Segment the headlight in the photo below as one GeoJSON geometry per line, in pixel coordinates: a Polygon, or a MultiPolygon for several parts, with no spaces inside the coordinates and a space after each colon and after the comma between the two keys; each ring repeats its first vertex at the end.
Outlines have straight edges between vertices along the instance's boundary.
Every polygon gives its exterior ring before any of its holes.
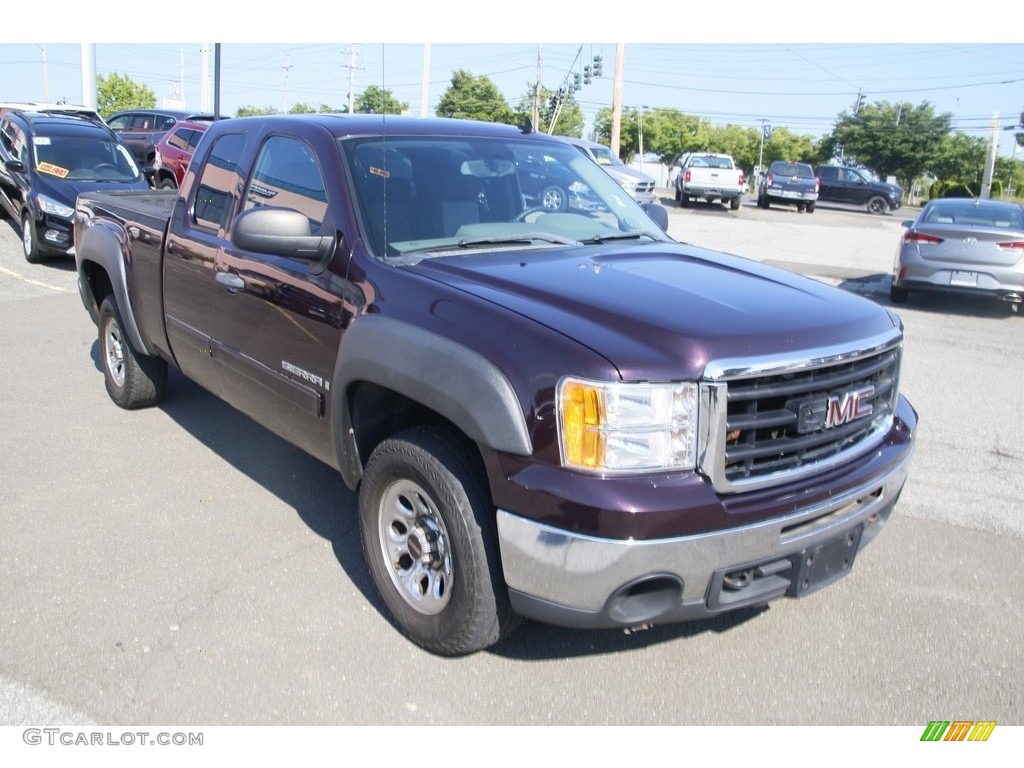
{"type": "Polygon", "coordinates": [[[627,180],[622,180],[619,185],[623,187],[623,189],[631,194],[635,191],[637,187],[637,183],[635,181],[627,180]]]}
{"type": "Polygon", "coordinates": [[[697,436],[697,383],[668,383],[664,384],[601,382],[565,377],[558,386],[557,399],[559,439],[563,466],[598,473],[612,473],[691,469],[695,468],[697,436]]]}
{"type": "Polygon", "coordinates": [[[575,181],[568,184],[568,189],[574,193],[580,195],[584,195],[589,194],[590,190],[588,186],[581,182],[575,181]]]}
{"type": "Polygon", "coordinates": [[[68,206],[60,203],[41,194],[36,197],[41,210],[46,213],[66,218],[71,218],[74,212],[74,208],[68,206]]]}

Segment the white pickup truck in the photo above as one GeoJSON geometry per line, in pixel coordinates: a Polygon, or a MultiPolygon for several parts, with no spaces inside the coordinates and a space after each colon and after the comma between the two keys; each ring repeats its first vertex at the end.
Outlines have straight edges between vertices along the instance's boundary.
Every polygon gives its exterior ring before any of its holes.
{"type": "Polygon", "coordinates": [[[688,206],[691,198],[703,199],[709,202],[728,202],[731,210],[738,210],[746,184],[743,171],[737,167],[732,157],[728,154],[710,153],[702,153],[685,154],[679,164],[679,169],[675,177],[675,199],[684,207],[688,206]]]}

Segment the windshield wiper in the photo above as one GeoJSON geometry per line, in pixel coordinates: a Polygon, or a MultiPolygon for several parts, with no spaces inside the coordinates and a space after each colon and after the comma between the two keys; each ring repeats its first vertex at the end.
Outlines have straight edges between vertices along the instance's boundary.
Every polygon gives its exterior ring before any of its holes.
{"type": "Polygon", "coordinates": [[[528,232],[510,236],[497,236],[465,239],[457,242],[458,248],[470,248],[482,245],[509,244],[529,244],[534,241],[540,241],[554,244],[567,245],[581,245],[580,241],[554,234],[538,232],[528,232]]]}
{"type": "Polygon", "coordinates": [[[626,232],[617,232],[606,234],[598,234],[586,239],[584,242],[591,243],[600,243],[613,240],[630,239],[639,239],[643,237],[650,237],[649,233],[639,230],[633,230],[626,232]]]}

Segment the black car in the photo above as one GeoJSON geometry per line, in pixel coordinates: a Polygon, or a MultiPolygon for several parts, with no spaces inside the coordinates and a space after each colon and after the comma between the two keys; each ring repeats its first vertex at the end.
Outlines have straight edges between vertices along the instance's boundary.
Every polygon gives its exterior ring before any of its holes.
{"type": "Polygon", "coordinates": [[[214,115],[198,113],[184,110],[162,109],[134,109],[114,113],[108,117],[106,121],[110,128],[118,134],[131,151],[137,161],[144,166],[153,166],[157,142],[179,121],[211,121],[216,119],[214,115]]]}
{"type": "Polygon", "coordinates": [[[24,254],[27,261],[37,263],[51,256],[74,255],[73,224],[77,197],[80,192],[98,190],[145,190],[149,183],[125,146],[111,130],[93,120],[75,115],[27,112],[12,110],[0,117],[0,211],[5,212],[21,224],[24,254]]]}
{"type": "Polygon", "coordinates": [[[593,194],[588,186],[578,179],[574,172],[560,160],[551,155],[544,155],[522,152],[518,152],[515,156],[517,175],[521,192],[528,206],[550,212],[557,212],[569,210],[586,211],[603,211],[607,209],[600,199],[593,194]]]}

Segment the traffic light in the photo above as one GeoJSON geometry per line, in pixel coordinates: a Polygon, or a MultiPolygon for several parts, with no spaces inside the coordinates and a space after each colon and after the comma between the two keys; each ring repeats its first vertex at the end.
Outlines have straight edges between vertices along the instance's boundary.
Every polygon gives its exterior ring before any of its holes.
{"type": "Polygon", "coordinates": [[[573,77],[574,79],[573,86],[574,90],[581,90],[581,76],[579,73],[575,73],[573,77]]]}
{"type": "Polygon", "coordinates": [[[584,65],[583,84],[591,84],[591,65],[584,65]]]}
{"type": "Polygon", "coordinates": [[[593,66],[592,73],[593,77],[597,78],[602,76],[602,56],[596,54],[593,58],[593,66]]]}

